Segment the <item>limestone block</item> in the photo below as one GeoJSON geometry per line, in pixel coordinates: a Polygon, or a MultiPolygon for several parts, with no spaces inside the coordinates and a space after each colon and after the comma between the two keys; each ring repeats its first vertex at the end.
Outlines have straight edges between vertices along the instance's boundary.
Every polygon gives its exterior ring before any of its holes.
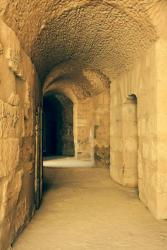
{"type": "Polygon", "coordinates": [[[142,179],[143,177],[143,166],[142,161],[139,161],[138,159],[138,179],[142,179]]]}
{"type": "Polygon", "coordinates": [[[19,159],[19,139],[2,139],[0,145],[0,165],[1,163],[0,170],[0,177],[3,177],[8,175],[16,169],[18,165],[19,159]]]}
{"type": "Polygon", "coordinates": [[[123,107],[123,113],[124,121],[129,121],[127,122],[133,121],[131,122],[137,121],[136,106],[136,104],[130,103],[126,103],[128,104],[124,104],[123,107]]]}
{"type": "Polygon", "coordinates": [[[167,193],[162,193],[158,194],[157,200],[157,204],[156,215],[155,212],[154,213],[157,219],[162,219],[167,218],[167,193]]]}
{"type": "Polygon", "coordinates": [[[111,168],[110,169],[110,175],[112,179],[120,184],[123,184],[122,179],[122,169],[118,167],[120,167],[120,166],[112,164],[111,168]]]}
{"type": "Polygon", "coordinates": [[[123,149],[123,142],[121,137],[115,137],[117,136],[111,138],[112,151],[116,151],[121,152],[123,149]]]}
{"type": "Polygon", "coordinates": [[[4,103],[3,105],[3,109],[2,126],[2,136],[3,138],[12,137],[10,138],[18,136],[19,130],[19,125],[20,111],[18,107],[12,106],[6,103],[4,103]]]}
{"type": "Polygon", "coordinates": [[[78,147],[79,151],[84,151],[82,152],[86,151],[84,152],[89,152],[91,147],[91,145],[86,141],[81,141],[83,142],[79,143],[78,147]]]}
{"type": "Polygon", "coordinates": [[[24,162],[31,162],[33,160],[34,148],[34,138],[32,137],[23,137],[20,145],[20,160],[24,162]]]}
{"type": "Polygon", "coordinates": [[[121,120],[117,120],[116,122],[112,124],[111,131],[111,136],[112,134],[115,138],[115,136],[118,137],[122,137],[122,125],[121,120]]]}
{"type": "Polygon", "coordinates": [[[135,155],[135,151],[136,153],[138,149],[137,138],[135,137],[130,137],[125,139],[124,137],[124,150],[127,152],[133,152],[135,155]]]}
{"type": "Polygon", "coordinates": [[[86,143],[87,139],[89,142],[89,138],[88,137],[90,128],[87,126],[80,126],[82,127],[78,127],[78,136],[79,140],[82,140],[80,141],[84,140],[86,143]]]}
{"type": "Polygon", "coordinates": [[[4,194],[3,201],[0,205],[0,222],[2,223],[5,218],[14,211],[13,210],[17,202],[19,193],[20,193],[22,182],[22,178],[23,172],[21,169],[20,171],[14,174],[11,174],[7,179],[7,180],[4,184],[4,194]]]}
{"type": "Polygon", "coordinates": [[[158,172],[157,181],[157,192],[163,194],[163,193],[167,193],[167,180],[166,182],[167,178],[167,173],[162,173],[158,172]]]}
{"type": "Polygon", "coordinates": [[[18,198],[18,195],[21,189],[22,183],[23,170],[20,170],[17,172],[12,176],[11,174],[8,184],[7,189],[7,195],[8,199],[15,198],[16,202],[18,198]]]}
{"type": "Polygon", "coordinates": [[[14,49],[10,47],[8,47],[6,51],[6,57],[8,61],[8,65],[11,70],[17,75],[15,76],[21,77],[19,78],[23,79],[23,71],[21,67],[21,58],[20,49],[19,47],[14,49]]]}
{"type": "Polygon", "coordinates": [[[25,162],[23,166],[24,168],[24,174],[30,174],[34,172],[34,163],[32,162],[26,162],[26,164],[25,162]]]}
{"type": "Polygon", "coordinates": [[[158,96],[157,104],[158,108],[158,114],[160,114],[167,115],[167,98],[166,89],[161,90],[160,88],[157,94],[158,96]]]}
{"type": "Polygon", "coordinates": [[[143,117],[143,119],[139,119],[138,122],[138,135],[140,136],[144,136],[145,135],[147,130],[146,127],[146,121],[143,117]]]}
{"type": "Polygon", "coordinates": [[[3,223],[3,224],[0,225],[0,250],[3,250],[8,248],[9,246],[9,241],[11,225],[11,218],[6,219],[3,223]]]}
{"type": "Polygon", "coordinates": [[[29,84],[26,80],[26,88],[25,92],[24,105],[24,115],[25,119],[28,119],[29,117],[29,112],[31,107],[31,103],[30,99],[31,93],[29,84]]]}
{"type": "Polygon", "coordinates": [[[153,163],[157,162],[157,157],[158,159],[157,154],[157,141],[155,140],[150,140],[150,159],[153,163]]]}
{"type": "Polygon", "coordinates": [[[163,136],[163,137],[167,135],[167,114],[163,113],[162,115],[162,113],[158,113],[157,116],[157,128],[158,136],[163,136]]]}
{"type": "Polygon", "coordinates": [[[109,165],[110,161],[110,149],[108,145],[108,147],[106,146],[100,146],[96,145],[94,151],[95,151],[94,154],[96,160],[104,162],[106,165],[109,165]]]}
{"type": "Polygon", "coordinates": [[[158,146],[157,144],[158,152],[158,157],[161,159],[167,160],[167,155],[166,148],[167,148],[166,144],[166,140],[164,141],[158,141],[158,146]]]}
{"type": "Polygon", "coordinates": [[[4,54],[3,53],[3,47],[1,41],[0,43],[0,55],[4,54]]]}
{"type": "Polygon", "coordinates": [[[142,149],[142,154],[144,159],[148,159],[150,154],[150,147],[148,143],[147,142],[143,142],[142,149]]]}
{"type": "Polygon", "coordinates": [[[123,164],[123,156],[122,152],[112,152],[114,151],[110,152],[111,153],[111,157],[109,158],[111,158],[111,162],[112,166],[115,165],[113,166],[118,166],[118,168],[122,168],[123,164]]]}
{"type": "Polygon", "coordinates": [[[131,171],[129,172],[137,172],[138,166],[137,167],[138,163],[137,152],[130,151],[128,152],[129,151],[125,152],[124,157],[124,161],[125,167],[123,168],[128,169],[131,171]]]}
{"type": "Polygon", "coordinates": [[[128,122],[124,121],[123,126],[123,130],[124,138],[132,137],[136,137],[136,141],[137,140],[138,130],[137,125],[138,127],[137,122],[133,121],[135,122],[128,122]]]}
{"type": "Polygon", "coordinates": [[[15,224],[14,222],[15,228],[15,232],[18,232],[20,228],[24,225],[27,214],[27,201],[25,198],[19,202],[17,208],[15,216],[15,224]]]}
{"type": "Polygon", "coordinates": [[[83,118],[81,119],[82,118],[78,119],[77,118],[77,123],[78,127],[82,127],[83,125],[83,127],[88,125],[88,120],[83,118]]]}
{"type": "Polygon", "coordinates": [[[13,106],[19,106],[20,102],[20,99],[18,95],[14,93],[10,93],[12,94],[9,96],[8,103],[13,106]]]}
{"type": "Polygon", "coordinates": [[[33,119],[34,117],[33,112],[30,108],[29,111],[28,120],[26,117],[25,119],[25,113],[23,111],[22,114],[24,114],[22,117],[23,117],[22,122],[23,129],[23,133],[22,136],[27,137],[32,137],[33,135],[33,131],[34,127],[33,129],[34,123],[33,119]]]}
{"type": "Polygon", "coordinates": [[[151,136],[152,133],[152,135],[156,135],[157,133],[157,117],[154,113],[154,115],[150,115],[147,121],[147,134],[148,132],[151,136]]]}
{"type": "Polygon", "coordinates": [[[82,152],[78,151],[77,154],[77,159],[86,160],[90,160],[91,158],[91,154],[88,152],[84,152],[80,151],[82,152]]]}
{"type": "Polygon", "coordinates": [[[134,176],[129,176],[131,177],[124,177],[123,179],[123,183],[122,184],[127,187],[132,188],[138,187],[138,181],[135,177],[134,179],[134,176]]]}
{"type": "Polygon", "coordinates": [[[6,198],[7,183],[7,179],[4,179],[4,178],[0,180],[0,191],[1,189],[0,196],[0,204],[3,204],[5,202],[6,198]]]}
{"type": "Polygon", "coordinates": [[[0,120],[3,118],[4,114],[4,103],[1,99],[0,101],[0,120]]]}

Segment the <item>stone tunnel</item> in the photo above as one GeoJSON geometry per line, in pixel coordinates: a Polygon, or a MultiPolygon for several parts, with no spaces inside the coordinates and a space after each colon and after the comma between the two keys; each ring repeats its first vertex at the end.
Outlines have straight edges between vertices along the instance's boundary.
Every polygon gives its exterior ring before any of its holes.
{"type": "MultiPolygon", "coordinates": [[[[17,250],[38,250],[49,249],[76,250],[87,249],[92,250],[105,249],[121,250],[142,249],[165,249],[164,241],[167,245],[167,232],[165,220],[159,219],[167,219],[167,88],[167,29],[167,0],[40,0],[0,0],[0,250],[8,250],[12,247],[17,250]],[[99,199],[103,200],[104,209],[98,214],[98,218],[103,214],[109,218],[114,214],[111,203],[117,199],[116,194],[121,193],[122,197],[119,201],[123,209],[118,216],[118,225],[121,212],[127,214],[130,209],[135,210],[133,200],[142,210],[141,214],[137,211],[136,217],[144,223],[152,223],[157,235],[164,234],[163,242],[157,241],[152,245],[140,247],[123,244],[115,245],[108,240],[106,244],[100,241],[98,245],[92,242],[93,238],[83,238],[88,245],[81,244],[74,240],[72,234],[69,239],[64,232],[64,241],[74,241],[74,245],[62,245],[58,243],[43,246],[35,245],[30,246],[24,235],[35,219],[36,214],[41,213],[45,206],[45,196],[44,187],[49,177],[49,183],[53,181],[56,194],[61,196],[59,184],[64,177],[67,182],[64,187],[71,181],[74,192],[78,188],[80,197],[81,191],[90,188],[88,195],[92,192],[91,184],[94,180],[93,188],[100,191],[93,195],[97,205],[90,200],[84,200],[97,212],[100,207],[99,199]],[[66,158],[67,163],[78,164],[77,168],[43,168],[43,157],[57,156],[66,158]],[[89,167],[79,167],[80,165],[89,163],[89,167]],[[22,236],[23,244],[17,245],[22,236]],[[131,199],[127,205],[126,195],[131,199]],[[137,192],[135,199],[131,193],[137,192]],[[77,186],[80,180],[82,188],[77,186]],[[103,192],[104,187],[107,191],[103,192]]],[[[113,229],[105,227],[106,235],[101,232],[101,222],[97,219],[91,225],[93,232],[102,233],[97,239],[111,238],[108,231],[113,229]]],[[[55,225],[55,240],[59,232],[59,228],[55,225]]],[[[71,228],[75,227],[75,223],[69,222],[71,228]]],[[[147,244],[147,237],[145,236],[143,244],[147,244]]],[[[60,200],[54,205],[58,209],[60,200]]],[[[78,223],[82,217],[78,215],[78,223]]],[[[151,232],[154,240],[155,232],[151,232]]],[[[62,224],[58,221],[61,230],[62,224]]],[[[68,218],[68,213],[63,215],[68,218]]]]}

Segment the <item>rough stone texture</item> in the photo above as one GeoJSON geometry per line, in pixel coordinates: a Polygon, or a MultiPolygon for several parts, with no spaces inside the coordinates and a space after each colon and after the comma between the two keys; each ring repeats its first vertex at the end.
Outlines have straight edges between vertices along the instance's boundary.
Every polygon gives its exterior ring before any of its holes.
{"type": "Polygon", "coordinates": [[[94,145],[94,156],[97,164],[101,166],[103,165],[109,167],[110,163],[110,113],[110,104],[109,93],[108,89],[100,94],[94,97],[93,96],[94,108],[94,136],[95,140],[94,145]]]}
{"type": "Polygon", "coordinates": [[[47,77],[43,85],[43,91],[44,95],[54,92],[56,93],[63,94],[69,97],[73,103],[74,107],[73,109],[74,115],[73,121],[74,127],[73,132],[74,130],[75,155],[77,159],[92,160],[93,162],[95,157],[98,163],[99,162],[109,165],[109,86],[110,84],[109,79],[99,72],[92,70],[81,70],[75,73],[74,69],[68,63],[54,69],[50,73],[47,77]]]}
{"type": "Polygon", "coordinates": [[[110,106],[112,115],[110,121],[111,127],[110,131],[111,163],[111,177],[123,185],[134,186],[138,185],[140,198],[144,203],[152,212],[156,218],[166,218],[167,189],[166,184],[166,152],[165,148],[166,140],[166,102],[165,85],[167,80],[165,67],[167,60],[167,56],[166,52],[167,44],[166,39],[159,39],[156,43],[132,70],[127,73],[120,76],[117,80],[112,83],[111,92],[111,104],[110,106]],[[125,115],[125,108],[127,97],[132,94],[135,94],[137,98],[137,138],[136,135],[136,128],[135,130],[131,128],[132,123],[127,120],[128,114],[125,115]],[[128,139],[134,138],[130,142],[128,151],[134,152],[129,156],[125,153],[127,140],[125,136],[125,129],[128,130],[128,139]],[[134,173],[138,172],[137,184],[134,173]],[[138,151],[138,158],[136,152],[136,146],[138,151]],[[133,132],[133,136],[129,134],[133,132]]]}
{"type": "Polygon", "coordinates": [[[167,142],[166,131],[167,124],[166,111],[166,94],[167,34],[166,30],[167,16],[167,7],[166,0],[128,0],[76,0],[40,0],[29,0],[25,1],[17,0],[0,0],[0,14],[5,22],[0,21],[0,191],[0,250],[6,250],[17,235],[23,228],[29,220],[34,210],[34,194],[38,191],[37,176],[39,161],[36,162],[36,173],[34,169],[34,157],[35,153],[40,157],[39,147],[40,141],[40,122],[37,116],[37,106],[39,113],[42,98],[34,67],[31,61],[33,61],[42,83],[43,93],[54,92],[64,94],[74,102],[74,136],[76,157],[83,159],[97,159],[103,163],[108,163],[109,147],[111,155],[111,165],[110,170],[112,178],[123,185],[132,186],[138,185],[140,198],[152,212],[156,218],[167,218],[166,146],[167,142]],[[137,104],[130,102],[128,98],[133,94],[137,96],[137,104]],[[34,141],[35,125],[39,140],[34,141]],[[110,86],[110,98],[108,95],[110,86]],[[30,59],[25,52],[32,58],[30,59]],[[9,29],[5,23],[9,25],[9,29]]]}
{"type": "Polygon", "coordinates": [[[18,40],[12,31],[0,20],[0,41],[1,45],[0,62],[0,188],[1,192],[0,197],[0,249],[3,250],[8,248],[14,239],[31,217],[34,209],[34,178],[30,177],[34,175],[34,145],[33,130],[34,124],[33,110],[34,108],[32,90],[34,87],[35,77],[35,72],[30,60],[21,49],[18,40]]]}
{"type": "Polygon", "coordinates": [[[75,0],[48,1],[42,0],[39,5],[38,0],[28,1],[14,0],[7,0],[6,8],[4,12],[3,18],[16,32],[23,47],[32,58],[40,75],[42,80],[54,66],[66,61],[73,61],[78,69],[88,67],[102,71],[106,75],[114,77],[124,70],[128,69],[132,65],[134,60],[140,55],[140,53],[145,51],[156,38],[156,34],[149,18],[149,10],[154,8],[155,3],[151,1],[143,1],[132,0],[128,1],[122,0],[105,0],[101,1],[95,0],[81,0],[76,2],[75,0]]]}

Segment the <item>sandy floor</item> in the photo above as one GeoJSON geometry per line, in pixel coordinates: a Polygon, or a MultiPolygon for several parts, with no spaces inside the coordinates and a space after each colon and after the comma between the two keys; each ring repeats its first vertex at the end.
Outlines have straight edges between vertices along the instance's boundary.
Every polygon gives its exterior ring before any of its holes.
{"type": "Polygon", "coordinates": [[[40,209],[36,214],[29,225],[19,238],[14,246],[14,250],[133,250],[152,250],[167,249],[167,221],[156,221],[149,212],[138,199],[136,190],[123,188],[116,184],[109,178],[107,169],[93,168],[68,168],[64,169],[52,168],[45,168],[45,193],[42,205],[40,209]]]}
{"type": "Polygon", "coordinates": [[[94,161],[86,161],[75,159],[75,157],[66,157],[62,156],[61,158],[61,156],[57,157],[53,156],[51,157],[45,157],[43,162],[43,166],[46,167],[75,167],[79,168],[77,167],[93,167],[94,165],[94,161]]]}

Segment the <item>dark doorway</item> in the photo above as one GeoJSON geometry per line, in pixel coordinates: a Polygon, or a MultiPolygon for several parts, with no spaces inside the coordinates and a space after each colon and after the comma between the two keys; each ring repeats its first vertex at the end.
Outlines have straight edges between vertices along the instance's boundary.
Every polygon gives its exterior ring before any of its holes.
{"type": "Polygon", "coordinates": [[[67,97],[62,94],[51,93],[44,96],[43,101],[43,155],[46,156],[74,156],[75,152],[74,151],[74,147],[73,124],[73,104],[71,100],[67,97]]]}

